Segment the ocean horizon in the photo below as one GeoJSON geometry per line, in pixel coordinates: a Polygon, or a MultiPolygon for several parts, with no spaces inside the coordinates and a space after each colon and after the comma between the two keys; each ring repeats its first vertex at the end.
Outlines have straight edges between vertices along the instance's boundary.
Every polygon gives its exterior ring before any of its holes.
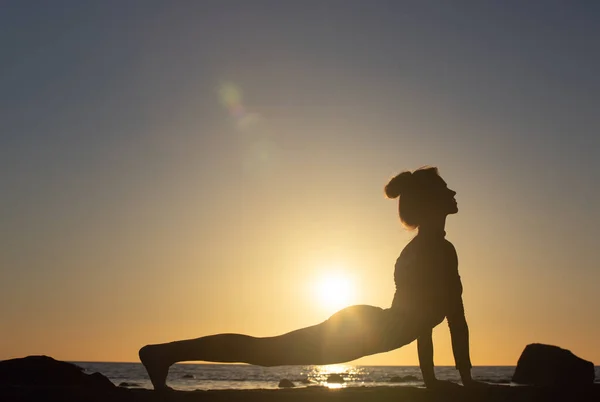
{"type": "MultiPolygon", "coordinates": [[[[414,386],[424,387],[419,366],[385,366],[344,364],[324,366],[294,366],[264,367],[241,364],[220,364],[184,363],[173,365],[170,370],[167,382],[174,389],[187,391],[196,390],[212,390],[277,389],[281,379],[289,379],[297,388],[319,386],[332,388],[414,386]],[[326,381],[333,374],[339,375],[344,381],[334,383],[326,381]]],[[[152,385],[142,364],[121,362],[83,362],[71,361],[89,373],[100,372],[116,385],[152,389],[152,385]]],[[[472,372],[475,379],[489,383],[510,385],[515,366],[474,366],[472,372]]],[[[437,379],[460,382],[459,372],[452,366],[435,366],[437,379]]],[[[595,366],[596,382],[600,382],[600,366],[595,366]]]]}

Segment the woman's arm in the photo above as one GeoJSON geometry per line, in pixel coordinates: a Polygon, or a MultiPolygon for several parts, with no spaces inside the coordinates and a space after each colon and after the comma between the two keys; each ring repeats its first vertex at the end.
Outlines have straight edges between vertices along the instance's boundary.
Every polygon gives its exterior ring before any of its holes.
{"type": "Polygon", "coordinates": [[[466,320],[461,296],[459,296],[457,301],[455,300],[447,317],[449,327],[451,335],[451,340],[456,367],[459,371],[463,384],[466,384],[472,381],[471,374],[471,369],[472,367],[470,359],[469,342],[469,332],[466,320]]]}
{"type": "MultiPolygon", "coordinates": [[[[472,366],[470,361],[468,328],[464,314],[462,309],[463,313],[455,315],[451,314],[447,316],[449,326],[451,334],[451,338],[456,367],[459,371],[463,384],[467,385],[472,382],[471,371],[472,366]]],[[[430,388],[436,385],[437,381],[434,370],[432,328],[417,338],[417,345],[420,367],[425,385],[430,388]]]]}
{"type": "Polygon", "coordinates": [[[420,367],[425,385],[430,388],[436,381],[434,370],[433,352],[432,329],[430,329],[417,338],[417,345],[420,367]]]}
{"type": "Polygon", "coordinates": [[[456,251],[452,244],[448,243],[450,246],[451,269],[448,271],[449,275],[447,283],[448,294],[448,301],[449,303],[446,315],[451,335],[451,340],[456,367],[459,371],[463,384],[472,383],[471,372],[472,365],[470,360],[469,341],[469,331],[465,315],[462,297],[463,287],[458,271],[458,259],[456,251]]]}

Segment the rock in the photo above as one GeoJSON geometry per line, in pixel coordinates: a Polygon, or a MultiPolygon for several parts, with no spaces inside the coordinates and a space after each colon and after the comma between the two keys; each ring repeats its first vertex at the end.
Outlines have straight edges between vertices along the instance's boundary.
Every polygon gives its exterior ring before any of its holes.
{"type": "Polygon", "coordinates": [[[119,387],[140,387],[140,385],[136,383],[125,382],[121,382],[119,385],[119,387]]]}
{"type": "Polygon", "coordinates": [[[74,364],[66,362],[59,361],[47,356],[27,356],[29,357],[0,361],[0,385],[17,386],[51,386],[55,387],[76,386],[94,390],[113,390],[117,387],[107,378],[99,373],[85,374],[82,368],[74,364]]]}
{"type": "Polygon", "coordinates": [[[395,376],[391,378],[390,377],[390,382],[395,383],[409,382],[413,382],[420,381],[420,379],[415,376],[411,375],[408,375],[404,376],[395,376]]]}
{"type": "Polygon", "coordinates": [[[327,379],[327,383],[344,383],[344,381],[343,377],[339,374],[334,373],[334,374],[329,375],[329,376],[327,379]]]}
{"type": "Polygon", "coordinates": [[[559,385],[563,386],[570,385],[590,385],[594,382],[595,376],[593,363],[582,359],[568,350],[556,346],[541,344],[531,344],[526,346],[519,359],[514,374],[512,378],[512,382],[520,384],[548,386],[554,386],[559,385]]]}
{"type": "Polygon", "coordinates": [[[278,385],[279,388],[290,388],[295,387],[295,384],[291,381],[288,379],[284,379],[281,379],[278,385]]]}
{"type": "Polygon", "coordinates": [[[185,379],[195,379],[195,376],[192,374],[185,374],[180,378],[185,379]]]}

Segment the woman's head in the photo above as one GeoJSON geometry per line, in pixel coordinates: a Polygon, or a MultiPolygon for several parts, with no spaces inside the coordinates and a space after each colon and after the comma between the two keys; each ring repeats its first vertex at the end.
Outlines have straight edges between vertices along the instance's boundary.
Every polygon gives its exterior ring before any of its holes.
{"type": "Polygon", "coordinates": [[[457,204],[454,197],[456,193],[448,188],[444,180],[439,176],[438,169],[434,167],[424,167],[413,172],[407,171],[403,172],[392,178],[385,187],[385,192],[388,198],[395,198],[399,197],[399,213],[402,223],[409,228],[418,228],[423,222],[432,218],[441,217],[458,212],[457,204]]]}

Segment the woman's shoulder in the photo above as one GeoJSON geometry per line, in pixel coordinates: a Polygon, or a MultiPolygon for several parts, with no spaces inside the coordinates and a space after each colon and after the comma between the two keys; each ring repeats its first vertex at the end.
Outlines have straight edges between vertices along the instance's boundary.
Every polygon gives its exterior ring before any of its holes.
{"type": "Polygon", "coordinates": [[[452,242],[445,238],[444,239],[444,245],[448,248],[453,250],[457,250],[456,249],[452,242]]]}
{"type": "Polygon", "coordinates": [[[413,250],[414,246],[412,245],[413,241],[411,240],[401,251],[398,257],[396,262],[398,263],[400,261],[405,259],[414,254],[413,250]]]}
{"type": "Polygon", "coordinates": [[[452,242],[443,237],[438,237],[436,238],[424,238],[417,242],[415,242],[410,252],[413,254],[419,255],[424,260],[430,260],[432,259],[439,262],[439,258],[457,260],[457,252],[455,247],[452,242]]]}
{"type": "Polygon", "coordinates": [[[405,258],[410,256],[423,254],[424,255],[431,255],[433,250],[433,254],[439,254],[440,249],[442,249],[446,252],[456,254],[456,249],[452,242],[444,238],[440,238],[422,237],[416,236],[402,250],[398,258],[405,258]]]}
{"type": "Polygon", "coordinates": [[[446,238],[444,243],[446,248],[446,253],[448,260],[452,261],[452,265],[457,265],[458,263],[458,257],[456,249],[452,242],[448,241],[446,238]]]}

